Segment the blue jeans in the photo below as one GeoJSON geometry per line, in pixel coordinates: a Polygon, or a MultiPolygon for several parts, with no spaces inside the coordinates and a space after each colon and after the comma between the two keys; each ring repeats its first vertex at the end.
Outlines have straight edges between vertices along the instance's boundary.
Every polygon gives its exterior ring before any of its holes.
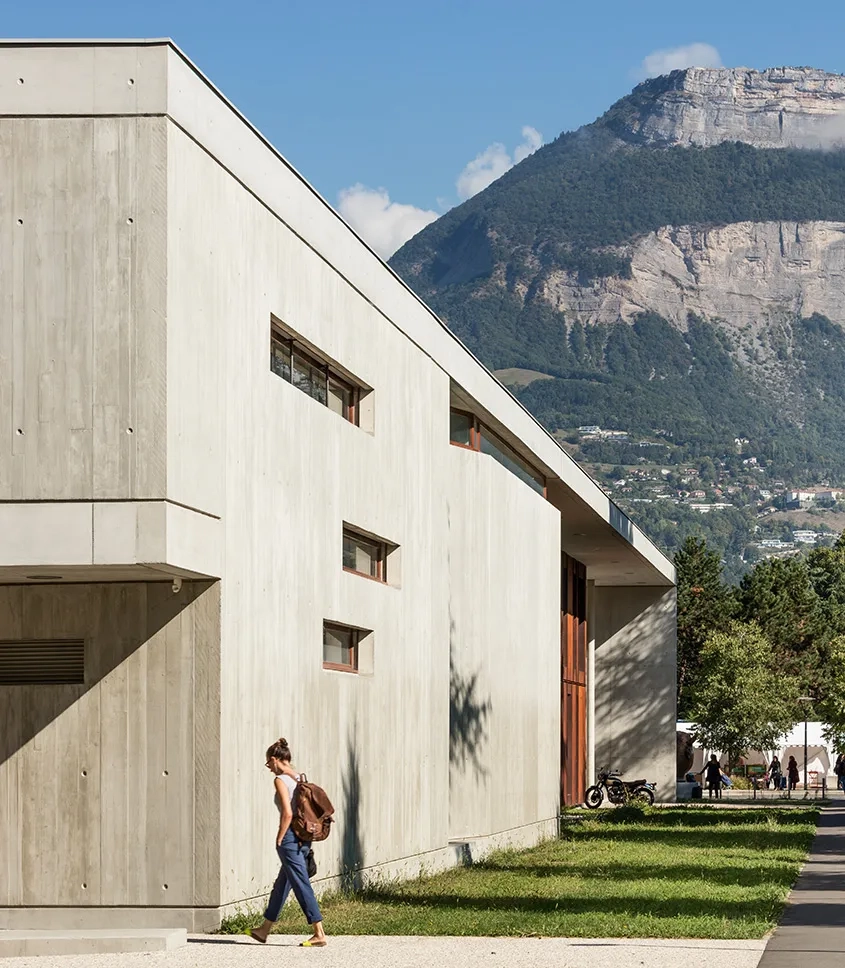
{"type": "Polygon", "coordinates": [[[265,919],[273,922],[277,921],[291,888],[309,924],[313,924],[323,919],[307,873],[305,856],[311,848],[310,843],[301,843],[290,829],[285,833],[282,843],[277,849],[281,864],[281,868],[274,884],[264,915],[265,919]]]}

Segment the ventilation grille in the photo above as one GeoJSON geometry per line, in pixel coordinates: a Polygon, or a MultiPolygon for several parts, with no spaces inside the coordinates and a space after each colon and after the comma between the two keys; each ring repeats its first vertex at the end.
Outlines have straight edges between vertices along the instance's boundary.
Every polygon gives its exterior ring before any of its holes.
{"type": "Polygon", "coordinates": [[[16,641],[0,640],[0,685],[47,684],[84,684],[84,640],[68,640],[30,640],[16,641]]]}

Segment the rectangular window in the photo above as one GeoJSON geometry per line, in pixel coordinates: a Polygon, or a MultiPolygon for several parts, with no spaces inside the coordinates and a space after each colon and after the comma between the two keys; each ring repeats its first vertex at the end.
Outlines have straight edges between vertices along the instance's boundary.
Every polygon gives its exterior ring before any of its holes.
{"type": "Polygon", "coordinates": [[[343,528],[343,569],[383,582],[387,582],[386,569],[387,548],[385,543],[359,534],[348,528],[343,528]]]}
{"type": "Polygon", "coordinates": [[[450,440],[453,444],[477,450],[477,422],[471,414],[453,409],[450,413],[450,440]]]}
{"type": "Polygon", "coordinates": [[[540,494],[545,495],[545,477],[517,454],[515,450],[472,414],[459,410],[451,409],[450,414],[450,441],[453,445],[464,447],[487,454],[540,494]]]}
{"type": "Polygon", "coordinates": [[[0,685],[57,684],[84,684],[84,640],[34,640],[0,641],[0,685]]]}
{"type": "Polygon", "coordinates": [[[273,321],[271,325],[270,356],[270,367],[272,372],[351,423],[359,424],[359,403],[362,388],[355,385],[334,371],[331,365],[319,359],[273,321]]]}
{"type": "Polygon", "coordinates": [[[357,673],[358,669],[358,645],[360,633],[358,629],[331,623],[323,623],[323,668],[327,669],[357,673]]]}

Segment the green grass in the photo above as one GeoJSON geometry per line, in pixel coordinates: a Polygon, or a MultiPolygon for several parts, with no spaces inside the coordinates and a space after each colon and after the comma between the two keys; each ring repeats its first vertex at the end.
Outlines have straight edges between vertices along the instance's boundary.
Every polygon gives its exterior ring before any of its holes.
{"type": "MultiPolygon", "coordinates": [[[[760,938],[774,926],[814,835],[818,813],[815,807],[741,809],[734,810],[694,806],[645,810],[627,808],[568,819],[561,838],[528,850],[498,852],[480,864],[410,881],[376,884],[352,894],[334,893],[320,898],[327,930],[333,934],[711,938],[760,938]]],[[[284,933],[303,933],[306,925],[298,906],[291,898],[276,929],[284,933]]],[[[241,915],[226,921],[221,930],[238,933],[260,918],[241,915]]]]}

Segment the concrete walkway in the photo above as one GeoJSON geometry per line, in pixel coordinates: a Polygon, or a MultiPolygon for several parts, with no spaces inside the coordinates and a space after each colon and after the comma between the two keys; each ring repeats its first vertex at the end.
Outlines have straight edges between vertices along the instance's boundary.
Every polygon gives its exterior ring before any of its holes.
{"type": "Polygon", "coordinates": [[[541,939],[425,937],[333,937],[326,949],[299,949],[300,937],[278,935],[264,947],[243,937],[211,936],[192,936],[185,948],[161,953],[23,958],[11,958],[0,961],[2,968],[161,968],[238,968],[318,965],[322,968],[510,968],[687,968],[694,965],[717,964],[719,968],[757,968],[765,941],[727,941],[580,939],[545,938],[541,939]]]}
{"type": "Polygon", "coordinates": [[[758,968],[797,968],[811,962],[814,968],[841,968],[845,963],[845,801],[837,796],[835,805],[821,811],[817,833],[812,845],[810,855],[789,897],[784,916],[768,944],[758,968]]]}

